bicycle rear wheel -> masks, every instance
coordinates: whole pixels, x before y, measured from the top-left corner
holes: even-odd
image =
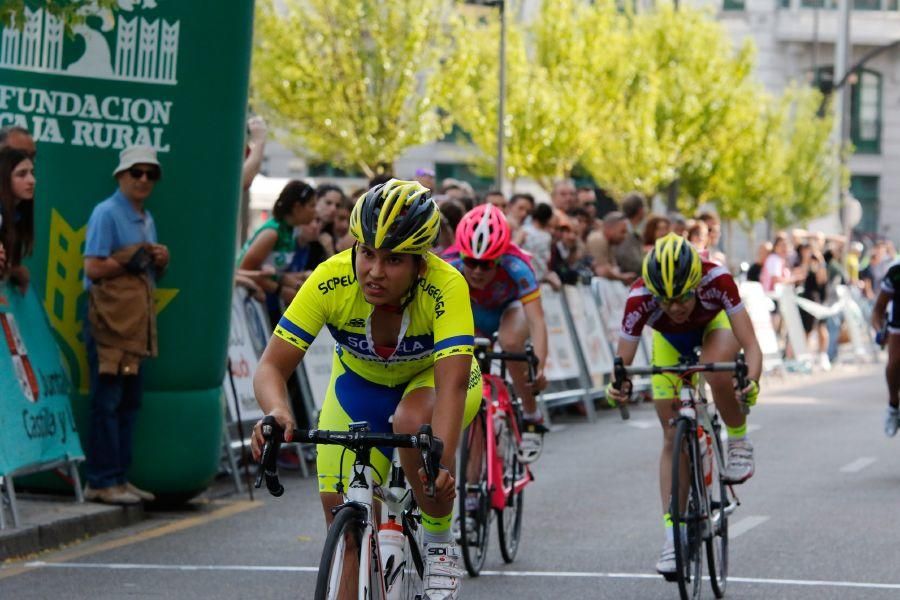
[[[315,600],[337,600],[341,591],[340,587],[343,581],[356,579],[356,574],[350,572],[359,570],[360,548],[360,542],[362,537],[363,517],[360,511],[352,507],[343,507],[335,516],[327,535],[318,571],[315,595]],[[351,564],[345,564],[346,559],[353,559]],[[378,596],[369,596],[373,598]]]
[[[498,512],[498,533],[501,556],[506,564],[514,561],[519,547],[523,512],[523,504],[524,488],[517,492],[513,491],[507,498],[506,506]],[[518,459],[518,446],[516,437],[509,419],[511,415],[505,412],[500,414],[504,422],[504,426],[497,441],[497,448],[503,462],[503,486],[513,488],[518,480],[523,476],[525,467]]]
[[[726,590],[728,567],[728,511],[731,500],[728,495],[728,489],[723,479],[724,459],[721,441],[719,437],[719,427],[715,425],[713,436],[713,463],[712,484],[709,489],[709,520],[711,532],[706,541],[707,564],[712,588],[716,598],[723,598]]]
[[[462,438],[458,488],[460,545],[466,569],[470,576],[478,577],[486,559],[489,535],[490,509],[490,497],[487,484],[488,477],[485,418],[485,412],[482,408],[465,431]]]
[[[702,563],[701,559],[702,537],[701,522],[702,508],[705,502],[705,486],[702,482],[702,474],[694,423],[686,419],[678,419],[673,449],[672,474],[672,484],[670,500],[670,514],[673,525],[673,533],[675,540],[676,578],[682,600],[700,596]],[[684,507],[680,506],[679,500],[683,486],[687,487],[688,492]]]

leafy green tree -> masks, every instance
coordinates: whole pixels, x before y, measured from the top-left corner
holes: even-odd
[[[553,180],[570,174],[598,133],[589,114],[588,96],[595,95],[607,96],[614,93],[600,75],[606,70],[615,73],[620,45],[610,44],[603,34],[613,31],[612,22],[616,20],[614,6],[603,3],[593,5],[582,0],[544,2],[531,27],[510,18],[507,29],[504,147],[506,175],[509,179],[531,177],[548,189]],[[487,16],[468,16],[458,22],[453,36],[457,41],[444,65],[439,105],[470,138],[480,153],[479,164],[486,171],[496,160],[499,62],[498,49],[500,32],[498,19],[494,13]]]
[[[720,131],[752,70],[753,50],[748,43],[736,52],[726,31],[708,12],[684,7],[676,11],[671,5],[661,4],[655,10],[622,16],[617,25],[625,34],[622,39],[628,59],[625,74],[619,76],[618,98],[611,110],[605,98],[593,113],[605,116],[599,141],[591,146],[583,164],[599,183],[617,195],[635,189],[650,194],[660,191],[686,175],[696,176],[711,169],[709,162],[710,138]]]
[[[0,22],[13,24],[13,26],[20,29],[24,27],[25,19],[24,20],[26,6],[33,10],[39,7],[48,13],[59,19],[63,23],[66,34],[72,36],[74,27],[85,23],[86,16],[81,10],[85,2],[81,0],[44,0],[44,2],[38,2],[22,0],[3,0],[0,10]],[[94,5],[100,9],[118,10],[117,0],[95,0]]]
[[[349,3],[330,0],[260,0],[257,10],[251,94],[255,109],[274,123],[283,142],[292,150],[348,169],[359,168],[369,176],[389,170],[394,160],[409,147],[436,139],[445,131],[433,98],[441,59],[450,40],[443,30],[453,21],[450,0],[357,0]]]

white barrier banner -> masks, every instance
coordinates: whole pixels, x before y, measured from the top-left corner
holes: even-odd
[[[591,283],[597,300],[598,310],[605,329],[605,337],[614,353],[618,342],[622,319],[625,309],[628,293],[628,289],[623,283],[602,278],[593,278]]]
[[[773,326],[771,314],[775,307],[774,303],[766,294],[763,287],[759,282],[745,281],[739,285],[739,293],[750,318],[759,344],[764,357],[781,357],[781,351],[779,347],[778,339]]]
[[[548,333],[548,354],[545,374],[548,380],[555,381],[579,378],[580,372],[573,346],[573,336],[569,329],[565,316],[560,293],[553,290],[550,286],[545,284],[541,290],[541,297]]]
[[[267,319],[263,305],[252,298],[244,287],[236,286],[233,293],[228,352],[236,399],[227,371],[224,378],[223,385],[226,396],[229,415],[233,422],[238,420],[236,402],[240,403],[240,416],[243,421],[255,420],[264,416],[255,398],[252,381],[258,364],[258,359],[267,342]]]
[[[826,306],[799,296],[795,296],[795,301],[800,309],[808,313],[817,320],[824,320],[842,313],[845,307],[840,303],[836,303],[831,306]]]
[[[577,337],[591,377],[593,387],[600,388],[604,385],[604,376],[611,372],[613,364],[610,348],[605,336],[604,330],[592,291],[589,287],[582,285],[576,286],[564,286],[566,297],[575,327]]]
[[[321,410],[330,381],[335,345],[335,341],[327,327],[323,327],[307,351],[298,369],[304,368],[316,410]]]
[[[838,305],[842,310],[853,350],[855,355],[860,358],[872,360],[877,356],[876,350],[871,332],[871,326],[867,321],[860,307],[853,297],[849,288],[844,285],[838,285],[835,291],[840,301]]]
[[[788,340],[793,350],[793,360],[804,361],[812,360],[812,356],[809,351],[806,342],[806,334],[802,324],[800,313],[796,300],[796,295],[792,287],[788,286],[780,286],[780,294],[778,302],[780,312],[782,316],[787,332]]]
[[[592,280],[592,287],[598,309],[612,356],[616,353],[623,318],[630,288],[621,282],[597,277]],[[642,338],[638,349],[632,362],[632,366],[648,366],[652,355],[652,332],[649,327],[645,327],[642,333]]]

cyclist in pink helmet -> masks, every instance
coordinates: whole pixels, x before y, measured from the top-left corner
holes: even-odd
[[[499,343],[506,352],[522,352],[530,336],[538,362],[534,384],[529,385],[527,379],[527,364],[511,362],[508,367],[516,392],[523,401],[523,437],[519,457],[522,463],[532,463],[541,454],[543,434],[547,431],[534,394],[547,386],[543,371],[547,356],[547,331],[540,296],[540,288],[530,263],[530,257],[510,241],[510,228],[502,211],[492,204],[483,204],[465,214],[457,227],[455,243],[442,254],[445,260],[462,272],[469,286],[476,333],[489,338],[499,331]]]

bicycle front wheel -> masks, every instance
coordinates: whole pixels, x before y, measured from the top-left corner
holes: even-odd
[[[315,600],[336,600],[341,597],[341,586],[348,589],[342,593],[347,594],[358,576],[360,560],[360,546],[363,528],[363,516],[360,511],[352,507],[345,507],[337,512],[327,534],[318,572],[315,596]],[[357,595],[354,589],[352,596]]]
[[[488,478],[485,418],[485,411],[481,410],[465,431],[462,438],[458,488],[460,545],[466,569],[470,576],[477,577],[483,567],[486,557],[489,537],[490,499],[487,482]]]
[[[713,437],[713,463],[712,484],[709,488],[709,520],[711,532],[706,541],[706,547],[708,570],[713,591],[716,598],[723,598],[725,594],[728,569],[728,522],[730,499],[728,495],[728,489],[724,481],[724,457],[717,425]]]
[[[693,423],[686,419],[678,419],[673,449],[672,470],[672,483],[670,501],[670,512],[675,542],[676,578],[682,600],[700,597],[702,564],[701,553],[703,537],[701,529],[705,488],[703,484],[699,450]],[[686,499],[683,504],[679,501],[686,492]]]
[[[509,413],[501,413],[504,426],[497,441],[497,449],[503,463],[502,480],[503,487],[511,490],[507,498],[506,506],[498,512],[498,533],[501,556],[506,564],[514,561],[520,544],[524,488],[516,492],[515,488],[516,484],[524,475],[525,467],[518,459],[518,443],[510,421],[513,416]]]

